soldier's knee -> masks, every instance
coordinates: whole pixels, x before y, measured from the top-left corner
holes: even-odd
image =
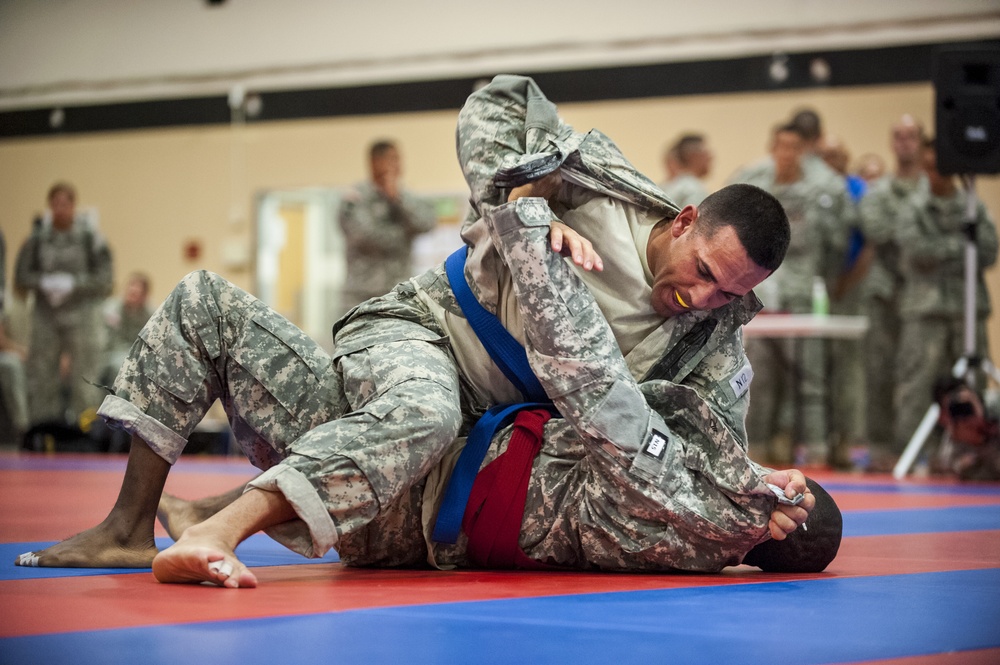
[[[172,294],[176,300],[196,306],[215,304],[211,307],[216,310],[227,303],[245,300],[245,292],[221,276],[213,272],[204,269],[189,273],[178,283]]]
[[[187,291],[213,291],[222,288],[229,284],[226,280],[217,274],[205,269],[200,269],[187,274],[179,283],[177,289],[181,289]]]

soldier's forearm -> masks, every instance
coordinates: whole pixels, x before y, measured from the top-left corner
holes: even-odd
[[[525,198],[489,211],[485,218],[497,247],[511,271],[515,294],[522,316],[529,359],[537,377],[560,410],[582,434],[597,438],[604,438],[606,421],[613,417],[633,419],[636,430],[624,436],[633,440],[612,442],[626,449],[636,449],[645,433],[650,410],[629,372],[609,326],[588,289],[562,257],[551,251],[548,240],[551,212],[542,199]]]

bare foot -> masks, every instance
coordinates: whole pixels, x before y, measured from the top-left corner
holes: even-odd
[[[30,552],[20,555],[14,565],[44,567],[91,568],[149,568],[158,552],[156,548],[152,533],[145,537],[122,537],[110,522],[107,521],[38,552]]]
[[[187,528],[204,520],[205,516],[200,515],[196,509],[194,503],[171,495],[164,492],[161,496],[157,508],[157,518],[172,539],[177,542]]]
[[[210,518],[237,500],[243,493],[246,485],[240,485],[220,495],[193,500],[187,500],[165,493],[161,494],[157,508],[157,517],[168,533],[177,542],[186,529]]]
[[[157,580],[163,583],[198,583],[205,582],[229,588],[252,588],[257,586],[257,579],[238,559],[233,552],[210,537],[193,535],[189,529],[176,544],[159,553],[152,562],[153,573]]]

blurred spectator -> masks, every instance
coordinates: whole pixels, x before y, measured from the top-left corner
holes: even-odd
[[[928,185],[920,159],[923,128],[912,116],[904,115],[890,129],[890,141],[896,162],[895,172],[874,182],[860,204],[861,228],[865,238],[865,247],[859,260],[869,264],[862,286],[863,310],[869,321],[864,347],[866,372],[867,436],[870,446],[869,469],[878,472],[889,472],[895,461],[894,445],[895,413],[892,399],[895,392],[896,360],[900,332],[899,299],[902,286],[897,239],[897,230],[912,223],[920,200],[925,199]]]
[[[339,218],[346,244],[347,274],[342,292],[341,313],[370,298],[386,294],[398,283],[412,276],[411,258],[413,239],[419,234],[430,231],[436,225],[436,213],[431,203],[404,191],[401,178],[402,170],[400,153],[395,144],[388,141],[378,141],[371,146],[369,155],[371,176],[370,181],[359,184],[345,194]]]
[[[677,153],[675,146],[671,146],[663,153],[663,164],[665,176],[664,184],[672,180],[677,176],[680,167],[679,165]]]
[[[99,331],[99,304],[111,291],[112,275],[111,253],[92,220],[76,213],[76,191],[68,183],[56,183],[48,193],[49,210],[36,221],[31,234],[19,251],[15,272],[15,287],[35,294],[27,366],[28,401],[30,424],[74,422],[89,410],[96,409],[102,399],[102,390],[91,383],[98,380],[102,336]],[[71,364],[71,376],[68,383],[68,406],[65,402],[60,377],[60,356],[67,354]]]
[[[971,388],[964,380],[948,376],[938,380],[934,385],[933,398],[941,408],[938,424],[944,429],[946,435],[938,455],[938,466],[964,480],[976,480],[991,481],[1000,480],[1000,415],[997,404],[985,404],[979,393]]]
[[[850,154],[846,146],[839,137],[829,135],[825,135],[818,144],[818,153],[825,163],[839,176],[845,180],[849,196],[854,203],[858,203],[865,193],[867,188],[867,183],[864,179],[857,175],[849,173],[848,165],[850,160]]]
[[[885,175],[885,162],[879,155],[872,153],[868,153],[859,157],[854,170],[856,175],[870,185]]]
[[[0,445],[18,445],[28,427],[28,412],[24,363],[28,350],[7,335],[6,317],[5,313],[0,313],[0,406],[3,410],[0,420]]]
[[[111,385],[131,347],[137,338],[141,330],[152,314],[147,302],[150,288],[150,278],[144,273],[136,272],[129,275],[124,288],[122,300],[110,303],[104,307],[104,319],[107,331],[107,341],[101,381],[104,385]]]
[[[6,295],[6,242],[1,228],[0,231],[0,315],[4,311],[4,307]]]
[[[831,400],[830,438],[833,462],[837,466],[854,468],[867,453],[864,352],[862,340],[833,339],[829,341]],[[818,153],[830,168],[844,181],[851,202],[844,208],[851,213],[845,220],[847,241],[839,273],[832,269],[831,312],[838,315],[859,316],[864,312],[860,284],[868,269],[868,262],[861,259],[864,242],[855,207],[867,190],[867,183],[859,177],[848,173],[850,154],[843,142],[835,136],[825,134],[818,142]]]
[[[900,455],[929,407],[935,379],[951,371],[954,365],[964,354],[965,249],[968,239],[966,232],[968,193],[957,186],[954,177],[937,172],[935,146],[928,139],[921,150],[921,161],[928,180],[929,190],[912,222],[897,229],[902,279],[900,303],[901,331],[896,363],[896,390],[894,396],[896,422],[894,454]],[[998,251],[997,232],[993,222],[982,203],[977,202],[972,228],[977,258],[975,353],[978,357],[989,357],[985,322],[991,310],[989,296],[983,276],[984,270],[996,262]]]
[[[28,418],[25,379],[23,364],[26,356],[26,348],[8,336],[7,331],[5,302],[6,288],[6,246],[2,231],[0,231],[0,409],[0,445],[16,445],[28,427]]]
[[[665,158],[668,180],[662,184],[662,188],[669,198],[680,207],[700,204],[708,194],[702,180],[710,173],[713,155],[703,135],[697,134],[685,134],[679,138],[667,152]]]
[[[771,463],[780,465],[792,461],[792,442],[798,444],[796,453],[803,463],[825,463],[827,454],[827,380],[825,347],[822,340],[812,339],[797,340],[751,338],[746,348],[756,374],[750,388],[752,405],[747,422],[751,445],[766,445],[765,458]],[[791,239],[784,263],[757,288],[768,310],[795,313],[813,312],[815,283],[823,284],[822,269],[824,259],[839,227],[831,205],[823,205],[822,196],[829,196],[822,183],[807,178],[802,163],[804,141],[794,125],[781,125],[772,134],[770,169],[760,170],[745,181],[772,193],[784,205],[791,227]]]

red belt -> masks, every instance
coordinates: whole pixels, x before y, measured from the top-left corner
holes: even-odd
[[[527,490],[533,462],[541,448],[545,423],[552,417],[547,409],[532,409],[519,412],[515,417],[513,431],[506,451],[481,470],[476,476],[462,522],[463,530],[468,537],[468,554],[476,565],[491,568],[547,569],[551,567],[528,558],[521,550],[518,542],[520,536]]]

